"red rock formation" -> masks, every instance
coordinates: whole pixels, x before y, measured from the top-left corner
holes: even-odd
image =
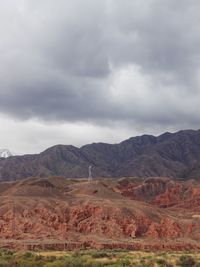
[[[182,243],[191,244],[196,247],[196,242],[200,240],[200,215],[197,208],[191,207],[199,203],[199,187],[197,184],[172,182],[168,179],[153,179],[139,182],[131,179],[127,183],[123,183],[123,180],[116,181],[116,180],[95,181],[91,183],[84,181],[75,182],[63,180],[59,181],[51,179],[52,186],[51,193],[47,197],[46,190],[43,198],[40,193],[29,198],[29,190],[32,190],[33,182],[28,180],[23,183],[23,191],[20,183],[15,183],[6,190],[0,196],[0,246],[1,240],[6,239],[10,242],[10,239],[23,240],[37,240],[41,239],[50,240],[60,240],[61,245],[54,245],[62,247],[65,242],[71,249],[74,245],[86,247],[105,247],[110,246],[117,247],[141,247],[147,250],[147,245],[154,247],[158,246],[149,242],[157,239],[159,250],[163,245],[162,240],[171,241],[169,247],[173,247],[174,240],[183,240],[181,244],[175,244],[174,247],[181,247]],[[62,182],[67,184],[67,191],[63,190]],[[195,199],[197,203],[191,201]],[[27,194],[24,194],[26,188]]]

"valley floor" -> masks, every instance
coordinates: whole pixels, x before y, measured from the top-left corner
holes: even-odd
[[[68,251],[63,252],[57,251],[17,252],[11,250],[1,249],[0,252],[0,266],[5,267],[75,267],[105,267],[103,266],[112,267],[133,267],[131,266],[140,267],[192,267],[190,266],[199,267],[200,265],[200,253],[190,251],[186,252],[139,252],[124,250],[84,250],[76,251],[72,252]]]

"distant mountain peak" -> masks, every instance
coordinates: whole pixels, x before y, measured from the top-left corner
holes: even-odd
[[[0,149],[0,158],[7,158],[11,156],[14,156],[14,154],[9,151],[11,150],[7,149]]]

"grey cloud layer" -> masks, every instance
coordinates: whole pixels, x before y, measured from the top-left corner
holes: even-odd
[[[20,119],[37,118],[44,120],[77,121],[89,121],[95,123],[125,120],[141,123],[168,124],[177,124],[184,123],[187,119],[191,126],[200,122],[198,115],[199,110],[198,99],[200,95],[200,17],[199,13],[200,5],[198,0],[185,1],[161,0],[84,0],[61,0],[57,1],[51,0],[3,0],[0,4],[0,33],[1,37],[0,46],[0,112],[5,113]]]

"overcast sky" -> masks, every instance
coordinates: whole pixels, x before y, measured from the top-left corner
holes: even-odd
[[[88,143],[100,141],[115,143],[132,136],[143,134],[159,134],[166,131],[172,131],[191,128],[196,129],[200,128],[200,0],[194,0],[15,0],[0,0],[0,148],[8,148],[18,154],[39,152],[50,146],[57,144],[72,144],[78,146]]]

